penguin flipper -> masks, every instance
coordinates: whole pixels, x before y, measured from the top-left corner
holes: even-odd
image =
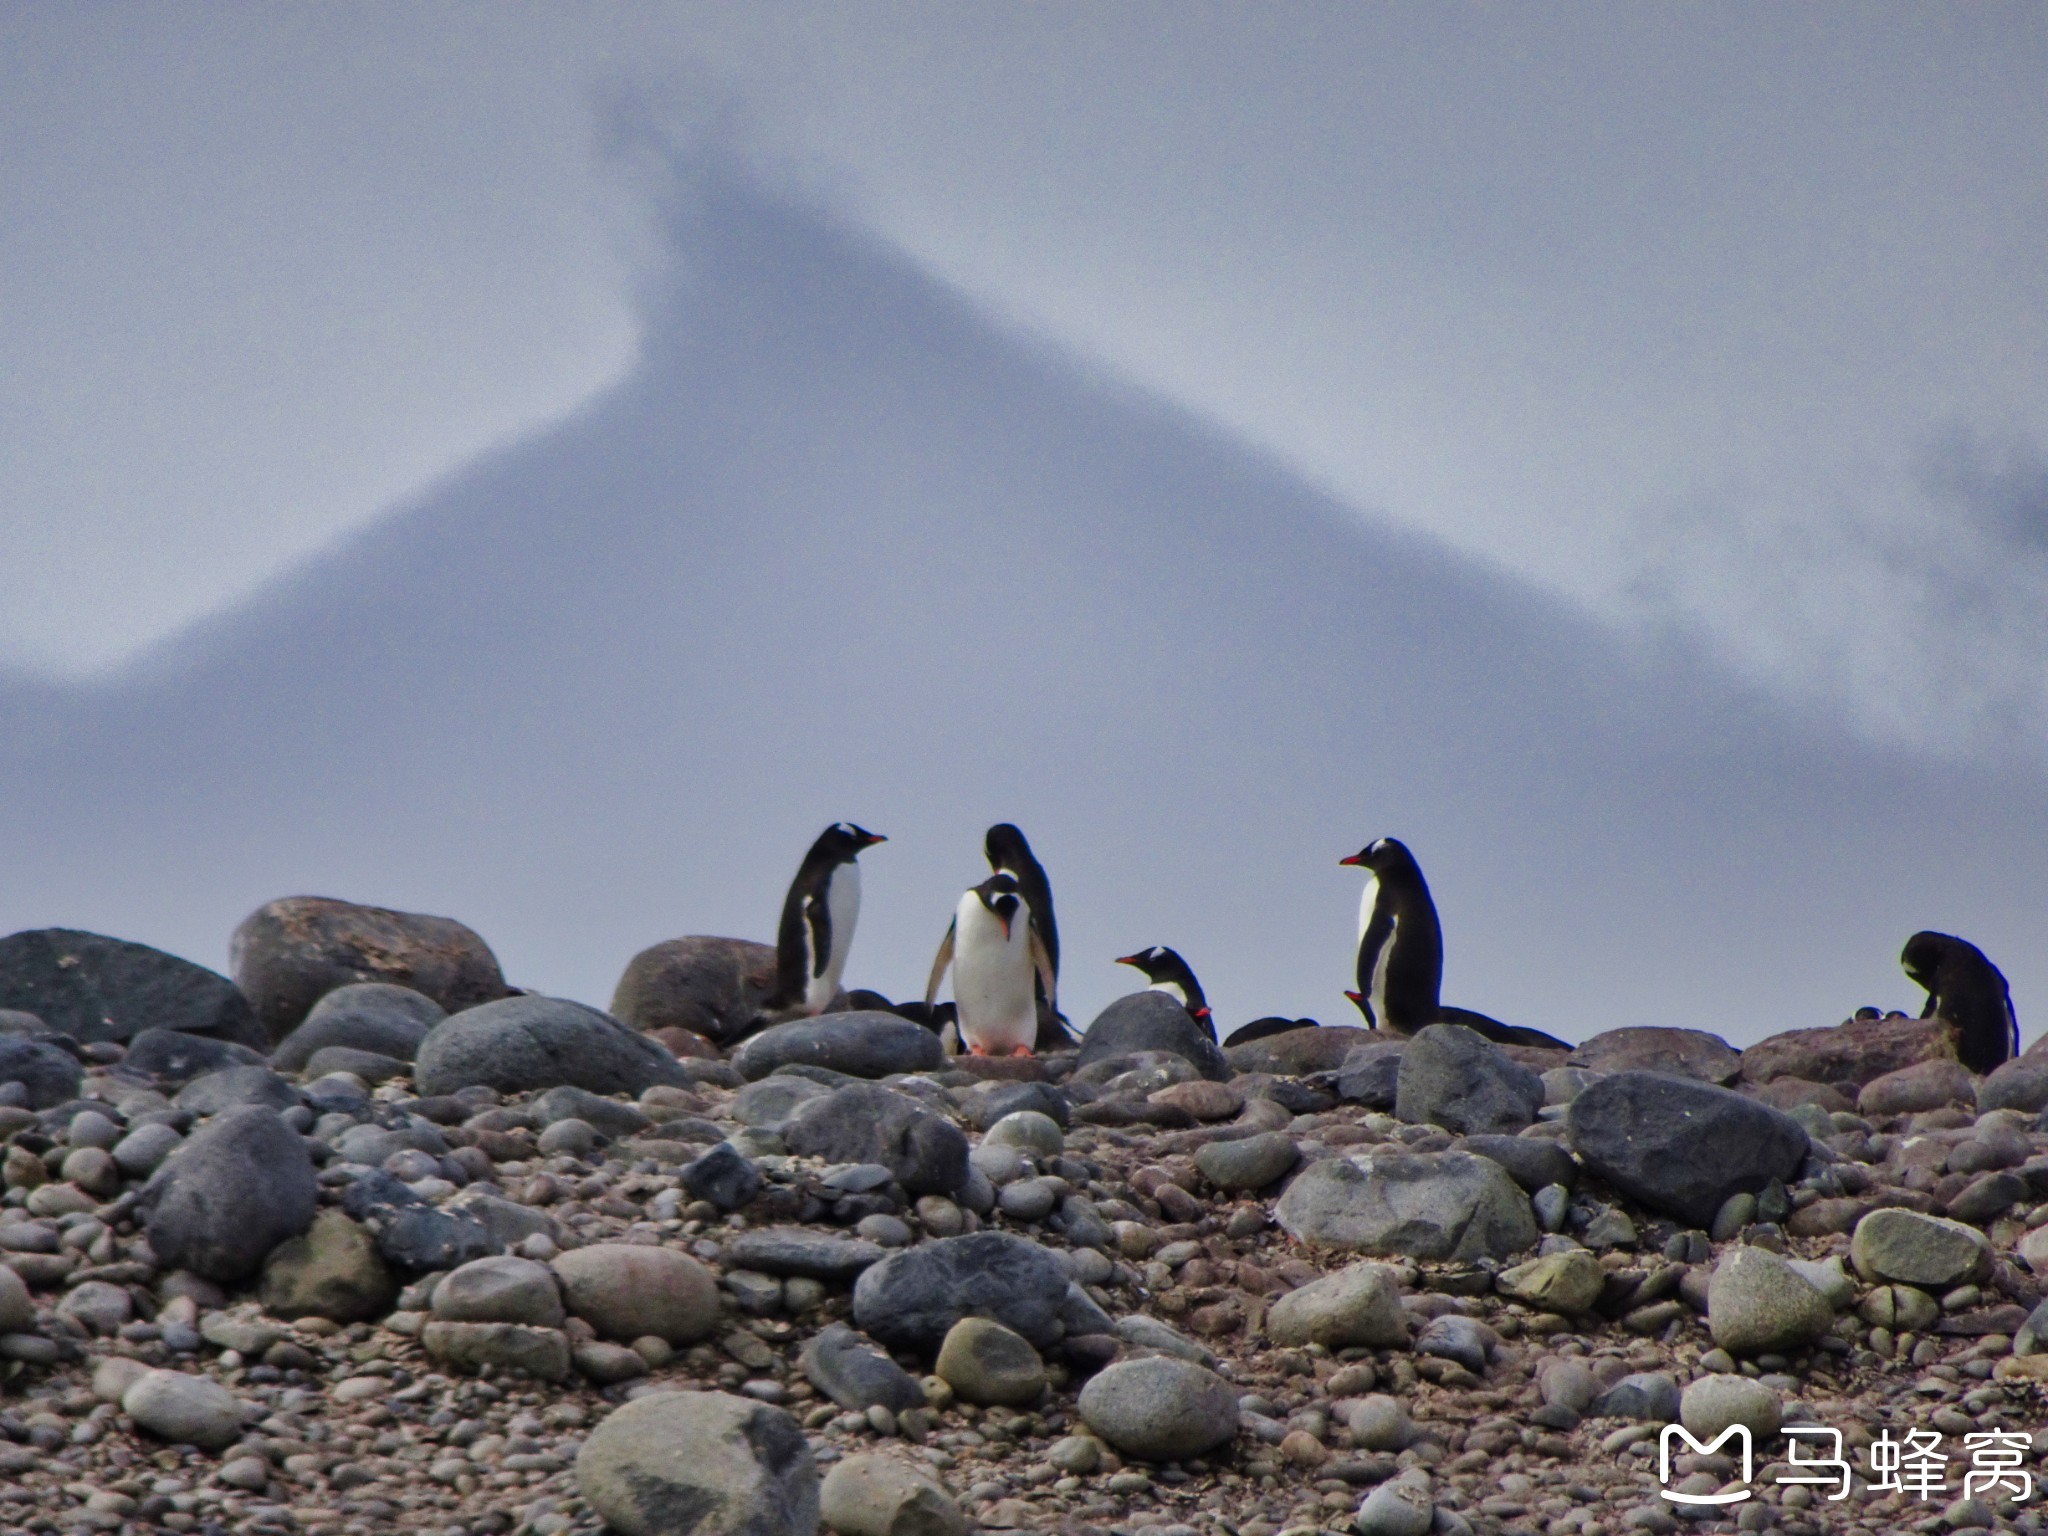
[[[812,979],[823,978],[829,966],[832,949],[831,918],[828,903],[820,893],[811,895],[804,903],[804,918],[809,932],[810,944],[810,970]]]
[[[925,1002],[928,1009],[933,1006],[944,974],[953,961],[957,928],[957,918],[949,926],[936,955],[929,979],[925,996]]]
[[[1057,1014],[1056,983],[1052,961],[1043,937],[1036,924],[1031,924],[1028,930],[1031,956],[1048,1008]]]

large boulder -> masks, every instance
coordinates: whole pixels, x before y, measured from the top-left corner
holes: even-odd
[[[152,1027],[204,1034],[258,1048],[269,1044],[246,997],[226,978],[191,962],[141,944],[75,930],[52,928],[19,932],[0,939],[0,1008],[26,1011],[39,1017],[51,1030],[82,1042],[125,1041]]]
[[[322,996],[303,1021],[272,1053],[271,1062],[282,1071],[302,1071],[320,1049],[339,1048],[368,1052],[406,1062],[412,1061],[427,1033],[447,1016],[447,1011],[433,999],[410,988],[387,983],[371,982],[342,986]]]
[[[137,1201],[149,1243],[164,1269],[186,1269],[218,1283],[240,1281],[257,1272],[275,1247],[309,1229],[318,1204],[314,1169],[304,1141],[270,1108],[247,1106],[228,1110],[202,1125],[153,1175]]]
[[[961,1129],[907,1095],[873,1084],[854,1084],[803,1104],[779,1132],[787,1148],[798,1156],[818,1157],[832,1163],[876,1163],[889,1169],[891,1177],[913,1195],[932,1194],[953,1195],[965,1185],[968,1175],[968,1143]]]
[[[367,982],[393,983],[423,994],[450,1013],[507,996],[508,991],[497,959],[479,935],[455,919],[401,912],[324,897],[299,896],[271,901],[243,920],[230,942],[230,969],[264,1029],[264,1043],[279,1042],[296,1029],[322,997],[340,987]]]
[[[1354,1049],[1380,1038],[1379,1032],[1351,1026],[1319,1026],[1310,1025],[1224,1047],[1224,1055],[1232,1071],[1240,1074],[1265,1073],[1280,1076],[1299,1076],[1337,1069]]]
[[[1051,1252],[1024,1238],[1001,1232],[984,1232],[930,1241],[898,1252],[864,1270],[854,1289],[854,1323],[886,1347],[934,1356],[954,1323],[967,1316],[987,1317],[1003,1324],[1038,1348],[1046,1348],[1063,1337],[1068,1275],[1066,1268]]]
[[[1102,1060],[1143,1051],[1161,1051],[1178,1055],[1193,1064],[1206,1079],[1228,1081],[1233,1072],[1208,1028],[1196,1021],[1184,1006],[1167,994],[1149,989],[1113,1000],[1090,1024],[1081,1042],[1076,1066],[1083,1068]]]
[[[1406,1257],[1429,1260],[1503,1258],[1534,1245],[1539,1233],[1530,1202],[1499,1163],[1465,1152],[1416,1153],[1389,1148],[1314,1162],[1292,1181],[1274,1209],[1279,1224],[1299,1241],[1381,1257]]]
[[[1790,1116],[1738,1093],[1687,1078],[1644,1072],[1625,1072],[1604,1077],[1574,1097],[1566,1113],[1570,1137],[1582,1163],[1621,1192],[1696,1227],[1707,1228],[1730,1195],[1761,1192],[1773,1179],[1791,1181],[1811,1149],[1807,1132]]]
[[[825,1068],[858,1078],[879,1079],[893,1074],[935,1071],[945,1064],[944,1048],[938,1036],[921,1025],[889,1012],[855,1010],[773,1026],[747,1039],[733,1056],[734,1067],[749,1081],[760,1080],[784,1065],[801,1064]]]
[[[655,1085],[685,1086],[689,1079],[677,1060],[659,1044],[624,1027],[604,1013],[576,1002],[536,996],[519,996],[488,1003],[453,1014],[430,1031],[415,1055],[414,1080],[422,1096],[447,1095],[478,1084],[511,1094],[571,1084],[597,1093],[636,1095]]]
[[[55,1107],[77,1097],[82,1079],[82,1065],[76,1056],[56,1045],[40,1040],[0,1035],[0,1084],[18,1083],[26,1092],[28,1108],[38,1110]]]
[[[1570,1053],[1567,1064],[1607,1073],[1641,1070],[1691,1077],[1718,1085],[1729,1085],[1742,1075],[1743,1055],[1719,1036],[1705,1031],[1678,1027],[1630,1026],[1609,1030],[1588,1039]]]
[[[576,1478],[585,1501],[619,1536],[815,1536],[819,1523],[819,1479],[804,1431],[786,1412],[761,1402],[717,1392],[659,1392],[637,1398],[607,1415],[588,1436],[576,1460]]]
[[[647,1033],[676,1027],[724,1044],[739,1038],[758,1019],[763,1002],[775,991],[776,951],[770,944],[711,936],[691,936],[662,942],[640,952],[629,962],[615,990],[610,1011],[627,1027]]]
[[[1403,1050],[1397,1070],[1395,1115],[1411,1124],[1434,1124],[1460,1134],[1514,1133],[1534,1122],[1544,1101],[1544,1083],[1536,1073],[1509,1058],[1473,1029],[1458,1024],[1434,1024],[1419,1031]]]
[[[1948,1029],[1938,1019],[1920,1019],[1894,1014],[1878,1018],[1853,1018],[1835,1027],[1790,1031],[1769,1037],[1742,1051],[1742,1078],[1758,1084],[1784,1075],[1856,1089],[1875,1078],[1922,1061],[1954,1057],[1954,1042]]]

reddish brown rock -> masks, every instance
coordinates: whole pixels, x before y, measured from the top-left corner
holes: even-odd
[[[1858,1109],[1863,1115],[1890,1115],[1916,1113],[1954,1104],[1974,1104],[1975,1082],[1968,1070],[1952,1059],[1931,1059],[1887,1073],[1866,1083],[1859,1094]]]
[[[617,985],[609,1012],[627,1027],[650,1033],[671,1029],[685,1030],[722,1045],[733,1043],[755,1022],[774,987],[776,956],[773,946],[744,940],[706,936],[693,936],[661,942],[633,956]]]
[[[1695,1029],[1651,1026],[1631,1026],[1606,1031],[1585,1041],[1568,1055],[1567,1065],[1605,1072],[1637,1070],[1668,1072],[1723,1086],[1736,1080],[1742,1072],[1742,1055],[1717,1035]]]
[[[1232,1047],[1224,1055],[1234,1073],[1267,1073],[1280,1076],[1297,1076],[1339,1068],[1352,1048],[1387,1038],[1378,1032],[1360,1028],[1335,1026],[1292,1030]]]
[[[1764,1083],[1786,1075],[1836,1085],[1853,1084],[1859,1087],[1883,1075],[1923,1061],[1954,1058],[1953,1044],[1945,1027],[1937,1021],[1894,1015],[1876,1019],[1852,1019],[1832,1028],[1796,1030],[1769,1037],[1742,1052],[1742,1076],[1748,1083]]]
[[[719,1059],[722,1054],[717,1045],[703,1035],[678,1027],[670,1027],[650,1031],[653,1037],[679,1059]]]
[[[1855,1102],[1831,1084],[1815,1082],[1799,1077],[1785,1076],[1751,1087],[1752,1096],[1776,1108],[1788,1110],[1802,1104],[1812,1104],[1831,1113],[1854,1113]]]

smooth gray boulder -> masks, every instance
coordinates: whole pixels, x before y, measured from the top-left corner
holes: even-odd
[[[266,1060],[262,1053],[246,1045],[187,1032],[152,1027],[134,1035],[122,1063],[124,1071],[149,1075],[171,1085],[182,1084],[200,1076],[232,1066],[261,1065]]]
[[[281,1071],[302,1071],[316,1052],[326,1048],[347,1048],[411,1062],[427,1033],[447,1016],[446,1010],[431,998],[410,988],[389,983],[367,982],[341,986],[319,998],[302,1023],[272,1052],[271,1063]]]
[[[889,1012],[858,1010],[780,1024],[749,1037],[731,1058],[735,1067],[749,1082],[764,1078],[781,1066],[794,1064],[811,1065],[863,1079],[880,1079],[893,1074],[935,1071],[945,1064],[944,1048],[938,1036],[921,1025]]]
[[[1184,1460],[1205,1454],[1235,1437],[1241,1419],[1236,1390],[1220,1376],[1202,1366],[1166,1355],[1114,1363],[1090,1379],[1079,1395],[1078,1410],[1089,1427],[1122,1454],[1153,1461]]]
[[[255,1273],[277,1245],[308,1230],[316,1211],[317,1195],[313,1166],[304,1141],[272,1110],[257,1105],[226,1110],[202,1126],[162,1164],[141,1192],[137,1208],[144,1220],[147,1238],[163,1269],[185,1269],[218,1282],[240,1281]]]
[[[174,1107],[202,1117],[215,1115],[239,1106],[259,1106],[281,1112],[299,1104],[301,1100],[298,1090],[269,1068],[261,1065],[237,1065],[207,1073],[188,1082],[173,1099]]]
[[[24,1011],[38,1016],[50,1030],[82,1042],[127,1041],[150,1027],[201,1034],[254,1047],[268,1045],[247,998],[227,978],[194,963],[141,944],[77,930],[51,928],[25,931],[0,938],[0,1009]]]
[[[1626,1195],[1698,1228],[1707,1228],[1730,1195],[1761,1192],[1772,1180],[1793,1181],[1810,1148],[1808,1133],[1792,1117],[1744,1095],[1688,1078],[1645,1072],[1620,1072],[1589,1085],[1571,1101],[1566,1117],[1573,1149],[1588,1168]]]
[[[1539,1234],[1530,1201],[1504,1169],[1486,1158],[1463,1152],[1414,1153],[1387,1147],[1353,1157],[1323,1159],[1298,1174],[1277,1203],[1275,1214],[1281,1226],[1299,1241],[1345,1249],[1373,1256],[1449,1259],[1505,1258],[1535,1244]]]
[[[1422,1029],[1406,1044],[1397,1067],[1395,1115],[1410,1124],[1434,1124],[1459,1134],[1513,1133],[1533,1123],[1545,1099],[1541,1077],[1505,1054],[1473,1029],[1458,1024],[1433,1024]]]
[[[761,1402],[719,1392],[660,1392],[638,1398],[609,1413],[587,1437],[576,1461],[577,1484],[591,1507],[620,1536],[813,1536],[819,1525],[819,1479],[804,1431],[786,1412]]]
[[[0,1036],[0,1083],[19,1083],[25,1091],[28,1109],[41,1110],[69,1102],[78,1096],[83,1069],[79,1059],[58,1046],[44,1041],[10,1036]]]
[[[801,1105],[794,1117],[781,1127],[781,1138],[792,1154],[821,1158],[830,1163],[879,1164],[912,1195],[957,1193],[967,1181],[969,1145],[962,1130],[902,1092],[860,1082]]]
[[[628,1029],[602,1012],[568,1000],[519,995],[454,1013],[428,1033],[415,1056],[414,1080],[422,1096],[451,1095],[466,1087],[484,1085],[508,1094],[571,1085],[596,1093],[636,1095],[655,1085],[686,1086],[689,1078],[680,1064],[662,1045]]]
[[[991,1318],[1021,1335],[1037,1349],[1046,1349],[1063,1337],[1069,1280],[1065,1266],[1048,1250],[1024,1238],[1001,1232],[982,1232],[924,1243],[895,1253],[864,1270],[853,1291],[855,1325],[886,1346],[934,1356],[954,1323],[969,1315]]]
[[[629,1028],[644,1032],[678,1027],[724,1045],[736,1040],[759,1019],[762,1004],[773,992],[776,979],[776,951],[773,945],[714,936],[693,936],[661,942],[635,955],[622,974],[611,1003],[612,1014]]]
[[[1147,990],[1115,999],[1094,1020],[1083,1035],[1077,1059],[1077,1068],[1123,1055],[1149,1051],[1169,1052],[1193,1064],[1203,1077],[1219,1082],[1228,1081],[1233,1074],[1211,1032],[1190,1015],[1187,1008],[1162,992]]]

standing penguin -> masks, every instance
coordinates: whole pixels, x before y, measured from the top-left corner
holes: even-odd
[[[1011,875],[1029,911],[1031,925],[1039,936],[1048,960],[1052,980],[1056,985],[1059,968],[1059,942],[1048,878],[1019,828],[1009,822],[990,826],[985,834],[985,854],[992,871]],[[1039,995],[1049,997],[1051,988],[1049,984]]]
[[[808,850],[784,900],[777,936],[777,977],[774,993],[762,1007],[768,1018],[813,1016],[822,1012],[839,989],[859,913],[862,889],[856,856],[865,849],[887,839],[848,822],[827,827]]]
[[[1056,999],[1051,962],[1015,876],[998,872],[963,894],[952,922],[935,958],[925,998],[927,1009],[933,1005],[945,970],[952,965],[959,1041],[970,1054],[984,1056],[1030,1056],[1040,1025],[1033,977],[1044,986],[1049,1003]]]
[[[1569,1045],[1541,1031],[1509,1025],[1470,1010],[1443,1006],[1440,1001],[1443,956],[1441,926],[1426,881],[1412,853],[1398,839],[1380,838],[1339,864],[1364,868],[1369,877],[1361,898],[1355,991],[1346,992],[1371,1027],[1410,1036],[1431,1023],[1456,1023],[1470,1027],[1494,1042],[1568,1049]]]
[[[1181,1003],[1195,1020],[1202,1025],[1215,1037],[1214,1021],[1201,986],[1191,969],[1177,952],[1168,947],[1155,946],[1118,958],[1116,963],[1137,968],[1148,978],[1149,990],[1160,991]]]
[[[1936,1017],[1948,1025],[1955,1039],[1958,1059],[1973,1073],[1986,1074],[2018,1053],[2017,1023],[2006,979],[1979,949],[1959,937],[1923,930],[1907,941],[1900,960],[1908,976],[1929,993],[1921,1018]]]

